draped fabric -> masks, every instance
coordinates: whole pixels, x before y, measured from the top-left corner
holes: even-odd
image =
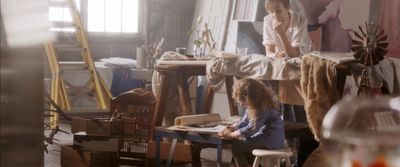
[[[273,58],[255,54],[251,55],[238,55],[222,52],[214,53],[217,57],[207,63],[207,79],[209,84],[217,91],[224,83],[225,76],[235,76],[241,78],[251,78],[259,80],[276,80],[280,81],[279,96],[280,102],[288,104],[294,104],[301,105],[303,104],[303,100],[300,95],[300,88],[299,84],[300,76],[300,68],[301,58]]]
[[[316,140],[319,141],[321,135],[320,135],[323,118],[330,108],[335,102],[339,100],[339,94],[336,87],[335,67],[336,63],[329,61],[324,60],[317,57],[309,56],[304,56],[302,61],[301,80],[300,80],[302,91],[302,95],[305,102],[304,106],[307,114],[307,119],[309,123],[311,129],[314,135]]]

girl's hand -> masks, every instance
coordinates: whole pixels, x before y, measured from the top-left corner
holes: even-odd
[[[218,134],[220,137],[224,137],[228,135],[231,131],[229,127],[230,126],[226,127],[225,129],[218,133]]]
[[[237,139],[241,137],[241,135],[239,131],[232,131],[234,132],[230,131],[225,131],[225,133],[221,133],[220,137],[223,139]]]
[[[235,132],[231,132],[228,134],[228,138],[233,139],[238,139],[242,137],[241,133],[238,131],[233,131]]]

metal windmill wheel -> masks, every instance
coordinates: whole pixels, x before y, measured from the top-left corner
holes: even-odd
[[[364,23],[366,24],[362,26],[358,26],[360,32],[354,31],[354,39],[352,39],[352,46],[351,50],[356,53],[353,56],[357,59],[359,63],[365,65],[365,67],[361,75],[361,78],[357,93],[357,95],[362,96],[364,95],[369,96],[371,95],[371,87],[369,79],[369,75],[366,67],[378,64],[382,60],[384,59],[384,56],[387,52],[386,48],[388,47],[387,36],[385,34],[383,29],[379,30],[379,27],[380,26],[368,23]]]
[[[358,61],[360,63],[366,66],[376,65],[382,60],[384,59],[384,56],[387,52],[386,48],[388,47],[387,36],[385,34],[383,29],[379,30],[379,26],[370,23],[366,23],[362,26],[358,26],[360,32],[354,31],[355,38],[352,41],[352,46],[351,51],[355,52],[354,56]]]

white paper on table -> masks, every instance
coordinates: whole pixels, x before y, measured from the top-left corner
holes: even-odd
[[[116,57],[109,57],[111,58],[99,59],[104,62],[105,62],[105,65],[111,67],[122,67],[131,68],[136,67],[136,60],[132,59]]]
[[[207,133],[218,133],[225,129],[227,127],[224,125],[218,125],[214,127],[199,128],[193,127],[186,127],[186,129],[190,131],[197,132],[202,133],[200,132]]]

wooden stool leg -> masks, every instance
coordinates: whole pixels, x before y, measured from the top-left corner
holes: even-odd
[[[264,161],[264,167],[270,167],[271,166],[270,159],[267,157],[263,157]]]
[[[253,167],[258,167],[260,162],[261,157],[257,156],[256,155],[253,165]]]
[[[280,167],[280,160],[282,159],[279,158],[277,158],[274,160],[277,167]]]
[[[287,157],[285,159],[285,167],[291,167],[290,159],[291,158]]]

